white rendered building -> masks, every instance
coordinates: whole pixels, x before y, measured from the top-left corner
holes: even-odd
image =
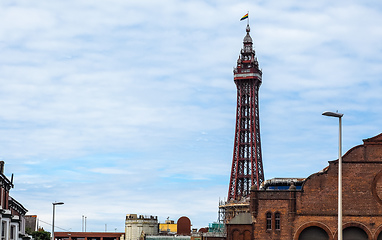
[[[125,240],[139,240],[141,236],[146,235],[157,235],[159,231],[159,226],[157,216],[146,216],[134,214],[127,214],[126,216],[125,227]]]

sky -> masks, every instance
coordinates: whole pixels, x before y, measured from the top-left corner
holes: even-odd
[[[263,74],[263,81],[259,91],[261,136],[265,179],[284,177],[306,177],[321,170],[338,157],[338,119],[321,116],[324,111],[338,111],[343,114],[343,152],[382,132],[382,3],[378,1],[358,0],[318,1],[246,0],[127,0],[71,0],[61,1],[39,0],[1,0],[0,6],[0,160],[5,161],[5,176],[14,175],[14,187],[9,194],[28,209],[28,214],[37,215],[43,228],[51,232],[52,202],[65,202],[56,208],[56,231],[82,231],[82,215],[87,219],[87,231],[124,232],[125,214],[155,215],[162,223],[168,218],[176,221],[181,216],[189,217],[194,228],[204,227],[218,219],[218,202],[227,198],[232,159],[236,103],[236,87],[233,81],[233,70],[242,47],[246,23],[239,19],[249,11],[250,32]]]

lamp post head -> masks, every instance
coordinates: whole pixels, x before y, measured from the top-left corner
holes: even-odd
[[[51,204],[55,205],[63,205],[65,203],[63,202],[56,202]]]
[[[336,112],[335,112],[326,111],[322,113],[322,115],[327,116],[341,118],[344,114]]]

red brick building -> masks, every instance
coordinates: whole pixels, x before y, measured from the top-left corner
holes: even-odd
[[[329,166],[319,172],[315,173],[304,179],[273,179],[264,182],[260,190],[252,189],[250,197],[250,213],[236,216],[227,226],[227,240],[248,240],[252,239],[273,240],[279,239],[286,240],[304,240],[308,239],[321,240],[331,240],[337,238],[337,226],[338,160],[329,162]],[[343,196],[343,240],[358,239],[382,240],[382,134],[372,138],[364,140],[363,144],[350,149],[343,157],[343,184],[342,188]]]

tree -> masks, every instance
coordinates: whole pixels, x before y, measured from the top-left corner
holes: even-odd
[[[50,240],[50,232],[46,232],[43,228],[39,228],[38,231],[35,231],[31,233],[32,237],[36,240]]]

